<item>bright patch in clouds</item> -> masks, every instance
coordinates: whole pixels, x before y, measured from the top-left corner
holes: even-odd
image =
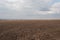
[[[50,10],[54,12],[55,13],[59,13],[60,15],[60,2],[59,2],[57,3],[56,3],[52,5]]]
[[[17,10],[21,10],[23,8],[24,2],[21,0],[6,0],[5,2],[5,6],[9,8],[10,9]]]
[[[35,14],[40,14],[41,16],[41,14],[45,15],[50,14],[54,14],[54,12],[52,11],[35,11]]]
[[[7,0],[5,1],[12,2],[16,2],[18,0]]]

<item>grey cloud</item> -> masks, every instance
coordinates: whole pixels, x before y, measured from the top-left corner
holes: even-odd
[[[4,6],[1,5],[0,6],[2,6],[2,7],[0,7],[0,19],[29,19],[29,18],[52,18],[52,17],[54,18],[56,15],[52,15],[52,14],[50,14],[48,15],[48,11],[50,11],[50,8],[49,7],[50,7],[49,2],[51,3],[52,2],[52,0],[49,1],[49,0],[24,0],[25,1],[23,4],[20,4],[20,2],[17,3],[17,2],[12,2],[12,4],[11,4],[11,2],[4,2],[2,3]],[[36,12],[37,9],[37,12],[38,12],[37,14],[34,14]],[[17,6],[16,4],[18,4]],[[39,15],[38,13],[40,13]],[[20,1],[20,0],[17,0]],[[14,4],[12,5],[12,4]],[[13,6],[13,5],[15,5]],[[20,8],[20,7],[22,7]],[[40,11],[42,11],[40,12]],[[8,4],[8,5],[7,4]],[[16,7],[16,8],[15,8]],[[45,13],[45,14],[44,13]],[[43,15],[44,14],[44,15]],[[60,16],[59,16],[60,17]]]

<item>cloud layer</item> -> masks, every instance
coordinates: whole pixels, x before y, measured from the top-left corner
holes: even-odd
[[[52,3],[55,1],[53,0],[0,0],[0,19],[18,19],[31,18],[46,18],[44,17],[48,18],[52,17],[51,18],[53,17],[54,19],[57,13],[58,14],[60,15],[60,2]],[[49,17],[49,15],[50,15],[50,16]],[[54,17],[54,15],[55,15],[55,16]]]

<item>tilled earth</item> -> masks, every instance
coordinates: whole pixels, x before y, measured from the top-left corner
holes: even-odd
[[[0,24],[0,40],[60,40],[60,21],[59,20],[55,20],[54,22],[54,20],[50,21],[45,21],[47,20],[43,21],[45,20],[41,21],[43,20],[35,21],[31,20],[33,21],[1,21]]]

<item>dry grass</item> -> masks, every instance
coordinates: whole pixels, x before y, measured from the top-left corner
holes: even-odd
[[[12,21],[14,20],[10,21],[0,21],[0,40],[60,40],[60,20],[18,20]]]

